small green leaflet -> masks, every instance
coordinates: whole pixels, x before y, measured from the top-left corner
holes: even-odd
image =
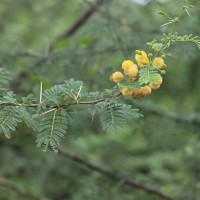
[[[141,69],[139,72],[139,84],[141,85],[151,83],[156,83],[156,81],[162,78],[158,71],[153,67],[149,67],[147,68]]]

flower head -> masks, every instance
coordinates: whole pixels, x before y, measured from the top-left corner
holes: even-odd
[[[148,65],[149,64],[149,60],[147,55],[146,52],[142,51],[137,51],[135,56],[135,60],[136,60],[139,67],[143,67],[144,65]]]
[[[141,87],[134,90],[132,94],[132,98],[136,99],[149,95],[151,92],[151,88],[147,85],[142,87]]]
[[[160,69],[164,67],[165,65],[163,58],[160,57],[156,57],[153,61],[153,66],[157,68],[158,69]]]
[[[140,91],[140,88],[136,88],[136,90],[135,88],[132,94],[132,98],[137,99],[142,97],[142,95]]]
[[[121,88],[120,89],[120,90],[123,96],[132,96],[132,94],[134,90],[135,89],[123,87]]]
[[[122,69],[126,71],[132,67],[133,65],[134,67],[134,63],[130,60],[124,60],[122,63]]]
[[[151,92],[151,86],[150,88],[147,84],[146,86],[140,88],[140,93],[144,96],[146,96],[150,94]]]
[[[161,83],[162,85],[163,79],[162,78],[158,80],[157,79],[156,83],[149,83],[149,87],[152,89],[156,89],[160,88]]]
[[[114,72],[110,77],[110,80],[116,83],[119,83],[122,79],[123,81],[124,76],[121,72],[117,71],[118,72]]]
[[[128,76],[130,77],[128,78],[133,78],[137,76],[138,74],[138,69],[137,65],[134,64],[133,66],[126,70],[124,70],[124,74]]]

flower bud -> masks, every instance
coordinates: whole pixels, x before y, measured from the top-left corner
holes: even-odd
[[[148,57],[153,57],[153,55],[154,54],[150,53],[149,52]]]
[[[167,57],[163,54],[162,56],[161,54],[161,58],[164,59]]]
[[[161,74],[164,75],[166,74],[166,71],[165,70],[161,70]]]

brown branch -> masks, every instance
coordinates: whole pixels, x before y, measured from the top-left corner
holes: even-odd
[[[159,191],[148,187],[143,185],[142,184],[135,181],[132,181],[128,179],[120,177],[113,173],[101,167],[87,161],[83,159],[77,155],[73,154],[68,152],[62,148],[59,147],[58,150],[59,150],[59,154],[65,157],[65,158],[69,158],[69,159],[82,165],[93,171],[95,171],[111,179],[116,182],[120,183],[121,186],[129,186],[136,189],[141,190],[147,193],[152,194],[165,200],[174,200],[176,199],[169,196],[168,196]]]
[[[102,98],[97,100],[91,101],[84,101],[76,102],[65,104],[61,104],[57,106],[53,106],[52,108],[61,108],[68,107],[74,105],[80,105],[78,104],[85,105],[94,105],[102,102],[107,100],[108,99],[112,97],[108,97],[106,98]],[[29,107],[36,108],[40,105],[38,104],[27,104],[23,103],[11,102],[0,102],[0,106],[7,106],[22,107]],[[123,94],[119,93],[118,94],[111,96],[114,97],[118,97],[122,95]],[[50,105],[46,105],[47,108],[51,107]]]
[[[199,127],[200,125],[200,118],[199,114],[194,115],[194,114],[191,116],[184,116],[182,115],[180,116],[173,112],[169,112],[163,111],[153,108],[149,106],[146,106],[142,104],[132,100],[133,101],[129,102],[131,104],[140,109],[156,116],[164,117],[174,121],[174,122],[178,123],[189,124]],[[121,96],[122,94],[121,93],[117,93],[117,94],[112,96],[112,97],[103,98],[92,101],[75,101],[71,103],[61,104],[57,106],[46,105],[47,108],[63,108],[75,105],[94,105],[105,101],[110,98],[117,97]],[[29,107],[36,108],[40,105],[38,104],[29,104],[14,102],[0,102],[0,106],[8,106],[25,107]]]
[[[35,200],[48,200],[45,198],[40,198],[35,196],[34,194],[30,193],[23,188],[17,184],[11,182],[4,178],[0,178],[0,186],[11,189],[12,190],[17,193],[21,196],[29,198]]]
[[[37,108],[39,104],[26,104],[22,103],[8,102],[2,102],[1,101],[0,106],[7,106],[22,107],[30,107]]]
[[[70,28],[68,28],[62,33],[53,40],[49,45],[47,49],[47,52],[49,52],[53,51],[53,49],[57,41],[61,39],[67,38],[71,36],[80,28],[87,22],[96,11],[97,10],[99,5],[100,5],[102,1],[97,1],[97,2],[92,4],[88,10],[74,22]]]

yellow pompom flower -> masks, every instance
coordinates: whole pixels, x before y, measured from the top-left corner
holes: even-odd
[[[135,56],[135,60],[136,60],[139,67],[143,67],[144,65],[148,65],[149,64],[149,60],[147,55],[146,52],[142,51],[137,51],[136,55]]]
[[[156,81],[158,83],[150,83],[149,86],[151,89],[156,89],[160,88],[161,83],[162,85],[163,79],[162,78]]]
[[[153,61],[153,63],[152,63],[154,67],[157,67],[155,68],[160,69],[164,67],[165,65],[163,58],[159,57],[156,57]]]
[[[134,90],[135,89],[130,88],[122,87],[124,88],[120,88],[120,90],[123,96],[132,96],[132,94]]]
[[[132,93],[132,98],[137,99],[141,98],[142,96],[141,91],[140,93],[140,88],[138,88],[134,89],[134,91]]]
[[[142,96],[146,96],[150,94],[151,92],[151,86],[150,88],[147,84],[146,86],[140,88],[140,92]]]
[[[150,83],[149,86],[151,89],[156,89],[160,88],[160,85],[158,84]]]
[[[134,90],[132,94],[132,98],[136,99],[146,96],[150,94],[152,90],[151,89],[148,85],[141,87]]]
[[[162,76],[160,79],[156,81],[158,85],[159,83],[161,85],[163,81],[163,80]]]
[[[130,77],[128,78],[133,78],[137,76],[138,74],[138,69],[137,65],[134,64],[134,65],[127,70],[124,70],[124,74],[128,76]]]
[[[125,72],[126,71],[132,67],[133,65],[134,67],[134,63],[130,60],[124,60],[122,63],[122,68]]]
[[[123,80],[124,76],[121,72],[117,71],[118,72],[114,72],[110,77],[110,80],[116,83],[118,83]]]

